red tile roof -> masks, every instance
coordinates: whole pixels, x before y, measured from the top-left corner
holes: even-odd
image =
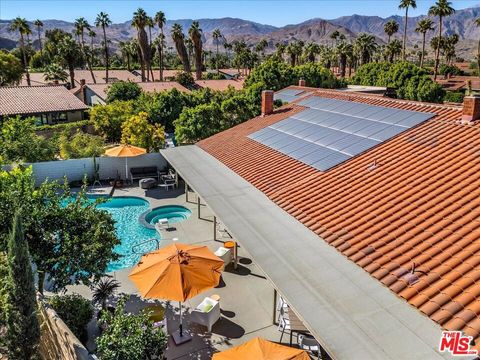
[[[319,90],[315,95],[395,108],[435,113],[435,117],[325,172],[321,172],[250,139],[246,136],[271,124],[282,120],[303,108],[291,103],[269,116],[256,118],[202,141],[198,145],[257,187],[279,205],[347,257],[447,330],[461,330],[478,340],[480,333],[480,214],[480,122],[471,125],[461,124],[461,108],[390,99],[374,96]],[[480,340],[475,347],[480,350]]]
[[[234,89],[239,90],[243,89],[243,80],[230,80],[224,79],[226,80],[196,80],[195,82],[199,87],[204,88],[209,88],[213,90],[224,91],[228,89],[229,87],[233,87]]]
[[[68,89],[61,85],[55,86],[0,87],[0,116],[6,115],[29,114],[38,114],[42,113],[67,111],[86,110],[88,107],[72,93]]]
[[[136,83],[141,87],[143,91],[148,92],[159,92],[161,91],[170,90],[174,88],[180,91],[185,92],[191,92],[186,88],[179,83],[172,81],[167,82],[149,82],[141,83],[143,82]],[[87,86],[100,97],[105,100],[107,96],[107,88],[112,84],[88,84]]]

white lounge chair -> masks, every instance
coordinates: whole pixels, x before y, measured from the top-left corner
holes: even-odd
[[[220,258],[224,261],[225,266],[231,263],[233,259],[232,253],[231,250],[224,247],[220,247],[215,251],[215,255]]]
[[[161,234],[161,231],[164,230],[168,229],[170,227],[169,222],[167,218],[161,218],[163,219],[159,219],[155,225],[155,228],[158,233]]]
[[[191,321],[202,325],[206,326],[209,332],[211,332],[212,326],[219,320],[220,316],[220,306],[219,302],[207,297],[191,312],[190,319]]]

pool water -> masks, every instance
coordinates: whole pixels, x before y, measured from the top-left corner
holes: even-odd
[[[158,207],[153,209],[145,215],[145,221],[150,224],[154,225],[156,223],[161,219],[168,219],[170,225],[171,224],[176,223],[187,219],[191,215],[191,211],[187,208],[182,206],[173,205],[164,206]]]
[[[157,243],[154,241],[146,241],[152,238],[160,239],[159,234],[154,230],[146,228],[138,222],[139,216],[149,208],[149,202],[141,198],[135,197],[114,197],[98,205],[99,208],[110,213],[115,221],[115,226],[117,234],[122,243],[115,247],[115,252],[122,256],[118,260],[110,263],[107,268],[107,272],[115,271],[120,269],[134,266],[139,260],[142,254],[156,249]],[[133,244],[134,245],[145,241],[147,242],[132,249]]]
[[[91,202],[95,202],[99,198],[105,198],[105,201],[97,205],[97,208],[104,210],[110,213],[115,223],[115,227],[117,235],[121,241],[121,244],[117,245],[114,250],[121,257],[116,261],[112,261],[107,267],[106,271],[109,272],[131,267],[138,263],[142,255],[157,248],[157,242],[161,240],[161,237],[153,226],[159,219],[168,218],[170,223],[175,223],[186,219],[191,215],[191,211],[183,206],[171,205],[158,207],[149,211],[150,203],[146,200],[139,197],[115,197],[109,198],[105,195],[88,194],[87,196]],[[157,241],[147,241],[151,239],[156,239]]]

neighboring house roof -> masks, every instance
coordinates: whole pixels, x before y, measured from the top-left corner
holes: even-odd
[[[45,73],[42,72],[38,73],[32,73],[28,74],[30,75],[31,86],[38,86],[50,84],[53,84],[53,82],[46,81],[44,78],[44,74]],[[22,79],[19,85],[20,86],[28,86],[25,73],[24,75],[23,73]]]
[[[168,90],[170,90],[174,88],[180,91],[185,92],[189,92],[189,90],[180,84],[176,82],[171,81],[169,82],[158,82],[136,83],[141,87],[143,91],[148,92],[158,92]],[[87,87],[103,100],[106,100],[108,89],[112,84],[87,84]]]
[[[441,76],[437,78],[437,82],[446,90],[450,91],[454,91],[465,90],[467,87],[466,83],[469,79],[471,82],[473,90],[480,90],[480,79],[476,76],[452,76],[446,79]],[[433,80],[433,76],[432,77]]]
[[[238,76],[240,76],[240,72],[236,69],[219,69],[220,72],[228,75],[233,77]]]
[[[199,87],[204,88],[209,88],[213,90],[223,91],[228,89],[229,87],[230,86],[237,90],[239,90],[243,89],[243,81],[239,80],[228,80],[224,79],[226,80],[196,80],[195,82]]]
[[[202,141],[196,144],[226,165],[264,193],[273,201],[328,243],[387,287],[393,292],[446,329],[462,331],[478,340],[475,347],[480,350],[480,286],[476,283],[480,278],[480,123],[461,124],[462,107],[431,104],[391,99],[376,96],[319,89],[312,96],[330,99],[336,99],[396,109],[433,113],[433,117],[358,155],[324,172],[316,169],[249,138],[248,136],[305,109],[293,102],[264,117],[258,117]]]
[[[127,70],[109,70],[109,83],[112,83],[116,81],[127,81],[140,82],[142,77],[136,75],[131,72]],[[85,79],[86,83],[90,84],[94,83],[91,74],[89,70],[75,70],[75,81],[80,84],[80,80]],[[106,83],[106,74],[105,70],[93,70],[95,78],[97,84],[101,84]]]
[[[72,93],[62,85],[56,86],[0,87],[0,116],[8,115],[27,114],[36,114],[54,112],[72,111],[81,110],[86,110],[88,107]]]

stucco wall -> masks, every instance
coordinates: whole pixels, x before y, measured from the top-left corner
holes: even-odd
[[[32,166],[37,185],[44,181],[47,177],[50,180],[61,180],[66,175],[69,181],[73,181],[82,180],[85,174],[89,177],[93,177],[94,171],[93,158],[78,159],[54,161],[33,163]],[[121,179],[125,179],[126,159],[128,163],[128,169],[133,167],[156,166],[159,170],[166,167],[167,163],[161,154],[157,153],[151,153],[130,158],[117,158],[103,157],[97,158],[97,164],[99,164],[100,179],[116,178],[118,173]]]

